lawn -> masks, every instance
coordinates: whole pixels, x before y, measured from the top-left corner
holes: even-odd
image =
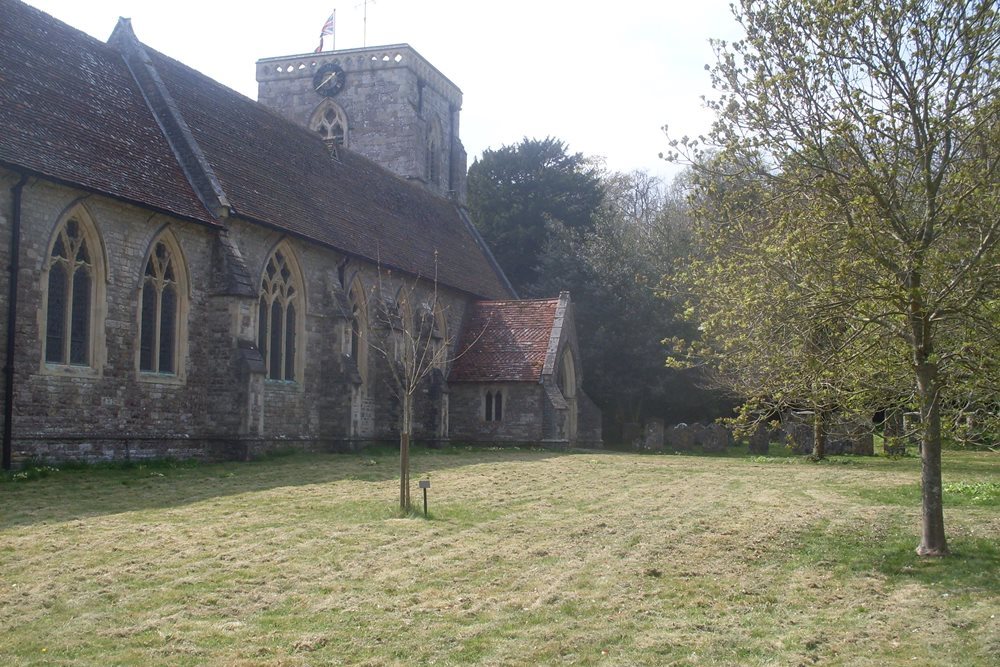
[[[1000,650],[1000,458],[990,454],[945,452],[946,522],[954,557],[927,561],[914,556],[919,527],[917,459],[837,458],[821,465],[782,457],[643,455],[604,452],[478,451],[459,449],[415,454],[414,478],[430,478],[430,518],[394,513],[396,459],[390,454],[289,456],[260,462],[50,471],[44,478],[0,480],[0,664],[116,665],[539,664],[650,665],[886,665],[994,664]]]

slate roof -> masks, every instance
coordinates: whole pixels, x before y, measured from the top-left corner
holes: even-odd
[[[0,162],[60,181],[209,224],[217,224],[192,189],[118,51],[18,1],[0,0]]]
[[[469,350],[455,360],[449,378],[449,382],[539,382],[553,330],[559,299],[521,300],[482,301],[472,304],[457,351]]]
[[[142,45],[224,194],[232,214],[375,262],[448,285],[480,297],[505,298],[512,295],[502,275],[454,203],[407,182],[361,156],[343,149],[334,160],[320,137],[179,62]],[[0,0],[0,128],[0,160],[56,179],[211,224],[219,224],[192,189],[135,82],[117,50],[15,0]]]

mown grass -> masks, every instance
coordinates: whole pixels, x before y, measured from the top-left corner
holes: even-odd
[[[564,664],[604,665],[993,664],[1000,651],[1000,523],[994,495],[999,459],[986,453],[945,452],[946,516],[953,557],[926,561],[914,556],[919,527],[917,459],[843,458],[847,465],[806,463],[801,458],[461,450],[419,452],[413,459],[413,478],[431,478],[430,516],[400,517],[394,508],[396,460],[390,453],[283,457],[256,463],[201,465],[166,463],[97,469],[54,469],[30,478],[0,480],[0,663],[77,665]]]

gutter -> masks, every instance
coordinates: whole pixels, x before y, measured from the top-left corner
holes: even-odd
[[[9,471],[12,466],[12,425],[14,401],[14,363],[20,246],[20,226],[22,191],[29,178],[22,172],[18,181],[11,189],[12,203],[9,278],[9,286],[4,377],[4,424],[2,440],[2,468]]]

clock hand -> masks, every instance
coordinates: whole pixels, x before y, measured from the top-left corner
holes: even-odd
[[[315,90],[318,90],[322,88],[327,85],[330,81],[336,77],[337,73],[332,71],[320,84],[315,87]]]

